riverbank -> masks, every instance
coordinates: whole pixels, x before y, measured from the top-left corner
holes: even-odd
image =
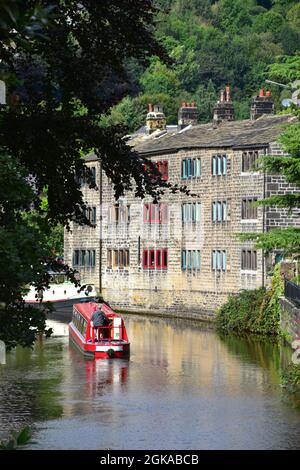
[[[141,449],[156,449],[159,445],[166,449],[277,449],[298,448],[300,440],[300,421],[299,400],[280,386],[281,365],[289,361],[290,351],[287,347],[252,337],[245,338],[229,334],[221,337],[214,329],[212,323],[127,314],[125,318],[127,332],[131,342],[131,360],[88,361],[69,344],[68,337],[56,336],[36,344],[33,350],[16,349],[8,354],[6,367],[2,369],[0,385],[0,428],[7,430],[28,427],[34,431],[26,449]]]
[[[209,323],[213,325],[216,321],[216,314],[213,312],[198,312],[187,310],[181,312],[177,310],[175,311],[172,310],[168,311],[169,310],[164,311],[152,309],[140,309],[120,308],[116,308],[112,307],[115,311],[119,313],[127,313],[135,315],[144,316],[150,316],[164,318],[174,318],[192,320],[198,321],[204,323]]]

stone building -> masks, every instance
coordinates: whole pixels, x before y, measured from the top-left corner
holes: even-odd
[[[105,174],[101,174],[99,162],[93,154],[86,157],[86,164],[93,169],[99,190],[90,189],[85,184],[82,188],[84,198],[90,209],[89,214],[96,227],[83,227],[73,224],[71,233],[65,232],[65,261],[78,270],[83,281],[94,284],[112,305],[126,310],[168,312],[172,315],[211,317],[231,293],[264,285],[267,281],[268,263],[261,250],[256,250],[251,241],[242,242],[236,234],[248,232],[263,232],[275,227],[299,226],[299,212],[290,214],[283,209],[255,206],[254,202],[269,195],[280,194],[294,190],[282,177],[255,171],[255,163],[260,156],[271,154],[283,154],[277,140],[285,125],[293,121],[293,117],[287,115],[277,116],[269,114],[253,119],[255,112],[252,108],[252,120],[234,121],[230,109],[230,96],[224,97],[224,91],[221,97],[222,118],[215,119],[212,123],[195,125],[193,119],[198,114],[194,104],[182,103],[179,128],[167,129],[161,108],[157,108],[158,115],[149,116],[151,131],[137,132],[130,142],[139,153],[157,163],[164,178],[173,183],[186,185],[198,197],[166,193],[159,204],[153,204],[150,198],[138,199],[131,193],[115,202],[112,185]],[[157,116],[159,125],[157,131],[153,128]],[[253,101],[253,109],[256,104],[257,96]],[[152,107],[148,113],[157,112]],[[273,113],[273,108],[269,106],[269,113]]]

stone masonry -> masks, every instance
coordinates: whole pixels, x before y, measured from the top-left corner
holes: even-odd
[[[72,266],[75,250],[95,250],[96,258],[95,267],[76,266],[83,282],[94,284],[99,290],[100,280],[99,260],[100,240],[102,249],[101,266],[102,293],[112,306],[126,310],[163,313],[182,317],[186,316],[213,319],[218,306],[225,302],[229,294],[235,293],[242,289],[251,289],[266,284],[266,269],[262,251],[253,249],[253,242],[242,242],[237,235],[244,232],[262,232],[278,226],[299,225],[298,213],[288,214],[283,210],[258,207],[255,218],[242,218],[242,201],[246,199],[261,199],[268,195],[294,190],[280,177],[243,169],[245,152],[256,152],[256,157],[282,151],[275,140],[281,131],[279,124],[291,118],[273,117],[256,119],[255,123],[248,120],[195,126],[190,129],[155,139],[155,133],[146,139],[132,143],[141,154],[155,162],[160,161],[167,162],[169,182],[186,186],[199,197],[192,198],[183,194],[164,193],[161,203],[166,205],[166,216],[163,223],[145,221],[145,204],[152,204],[150,199],[141,200],[134,197],[133,193],[128,193],[116,203],[127,210],[125,219],[113,218],[112,213],[116,210],[112,184],[103,172],[100,188],[100,165],[95,156],[86,157],[86,165],[96,168],[96,180],[99,191],[83,186],[84,199],[90,207],[96,207],[96,227],[83,227],[73,224],[70,232],[65,232],[65,261]],[[144,267],[144,250],[167,250],[167,266],[163,268]],[[182,161],[201,159],[201,172],[198,176],[182,179]],[[197,220],[184,222],[182,216],[183,204],[200,203],[199,210],[200,215]],[[182,264],[182,250],[200,253],[200,267],[184,268]],[[125,266],[111,263],[108,255],[116,250],[129,250],[129,264]],[[226,202],[226,220],[214,222],[212,208],[215,201]],[[226,168],[221,175],[213,175],[212,160],[217,156],[226,156]],[[221,269],[214,269],[213,255],[215,251],[227,252]],[[255,263],[248,268],[242,265],[242,252],[255,252]],[[100,192],[103,203],[100,208]]]

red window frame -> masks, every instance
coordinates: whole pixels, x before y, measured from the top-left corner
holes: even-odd
[[[157,250],[151,249],[149,250],[143,250],[143,268],[146,269],[167,269],[168,267],[168,249],[159,249]]]
[[[162,268],[162,250],[156,250],[156,268]]]
[[[148,268],[150,269],[154,269],[155,265],[155,250],[149,250],[148,261]]]
[[[151,218],[151,204],[146,203],[145,205],[144,203],[144,222],[150,222]]]
[[[167,221],[167,207],[168,207],[166,203],[153,204],[151,203],[145,203],[144,205],[143,214],[143,218],[144,222],[148,223],[152,223],[156,222],[161,224],[162,223],[166,223]]]
[[[143,250],[143,267],[144,269],[148,268],[148,250]]]
[[[157,169],[161,175],[161,179],[166,180],[168,180],[168,161],[166,160],[162,161],[160,161],[152,162],[152,163],[155,168],[155,165]],[[150,177],[154,179],[155,179],[158,177],[152,173],[151,170],[151,164],[143,164],[144,170],[146,172],[148,172]]]
[[[168,249],[163,249],[162,252],[162,268],[164,269],[168,268]]]
[[[162,172],[161,170],[162,175],[162,179],[164,180],[168,180],[168,161],[164,161],[160,162],[162,166]]]

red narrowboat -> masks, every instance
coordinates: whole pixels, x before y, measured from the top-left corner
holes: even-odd
[[[129,357],[130,347],[123,318],[117,314],[105,303],[101,303],[101,309],[111,322],[108,326],[102,326],[96,329],[92,326],[91,321],[92,315],[99,306],[96,302],[83,302],[73,305],[73,314],[71,323],[69,323],[69,334],[70,340],[86,357],[95,358],[124,358]]]

